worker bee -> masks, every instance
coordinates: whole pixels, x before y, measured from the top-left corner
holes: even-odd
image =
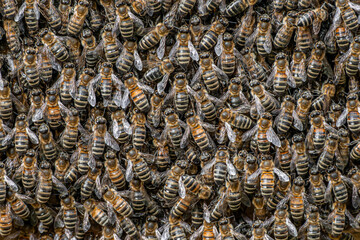
[[[324,67],[328,65],[326,58],[325,60],[326,47],[323,41],[318,41],[312,50],[310,59],[307,66],[307,78],[311,81],[313,81],[317,79],[320,73],[320,72],[323,68]]]
[[[280,134],[284,134],[288,132],[292,124],[293,124],[295,128],[302,132],[303,128],[303,125],[300,119],[295,110],[295,101],[292,96],[288,95],[284,97],[284,99],[281,106],[281,111],[275,120],[275,124],[277,127],[277,132]]]
[[[309,168],[309,163],[310,159],[307,150],[305,143],[305,140],[303,136],[299,134],[295,134],[292,139],[293,143],[293,151],[294,149],[292,160],[291,160],[295,165],[296,170],[298,175],[304,178],[306,178],[308,174]]]
[[[96,163],[94,167],[89,164],[90,168],[87,174],[79,178],[74,184],[74,188],[77,189],[80,187],[80,195],[82,200],[84,200],[90,198],[93,192],[95,193],[98,198],[101,198],[102,192],[102,188],[100,182],[101,169],[101,165]]]
[[[329,197],[332,191],[334,195],[336,202],[342,203],[346,203],[348,199],[348,195],[347,188],[344,181],[343,182],[342,176],[338,169],[335,168],[337,167],[332,166],[327,170],[328,174],[329,182],[325,194],[325,198]]]
[[[355,135],[358,135],[360,130],[357,125],[357,123],[359,120],[360,115],[359,108],[359,103],[357,94],[351,94],[347,96],[347,100],[346,107],[342,113],[341,114],[336,123],[336,126],[338,127],[342,126],[347,120],[349,130]]]
[[[266,76],[266,71],[264,67],[257,61],[256,62],[256,57],[255,53],[252,52],[250,48],[244,48],[241,52],[240,59],[244,65],[245,68],[248,72],[251,78],[257,79],[257,80],[261,81],[265,81],[267,74]]]
[[[247,179],[251,181],[256,179],[260,174],[260,189],[261,193],[265,198],[269,198],[274,191],[275,181],[275,174],[278,176],[281,181],[287,182],[289,181],[289,177],[283,172],[274,166],[274,163],[271,156],[269,155],[264,155],[261,159],[260,168],[259,168]]]
[[[97,3],[95,2],[91,2],[90,4],[91,6],[89,8],[89,13],[90,23],[91,29],[95,31],[99,30],[102,25],[102,16],[100,14]]]
[[[354,10],[358,11],[359,7],[358,5],[345,0],[339,0],[335,2],[336,6],[336,13],[333,21],[335,22],[338,21],[338,18],[342,18],[344,22],[346,27],[351,31],[356,31],[358,27],[358,23],[356,20],[356,15]]]
[[[61,207],[58,214],[56,215],[54,223],[55,223],[55,228],[58,226],[63,226],[68,230],[72,232],[74,232],[76,228],[76,226],[79,220],[78,211],[80,209],[80,205],[79,204],[75,202],[75,200],[73,196],[65,196],[60,199],[60,201]]]
[[[170,52],[168,57],[172,57],[176,55],[177,60],[180,66],[181,67],[185,70],[186,70],[190,62],[190,58],[194,60],[194,61],[198,61],[199,60],[199,56],[191,40],[191,36],[189,31],[189,27],[185,25],[183,25],[182,27],[181,25],[179,32],[177,36],[177,40],[174,46]]]
[[[154,29],[141,38],[140,42],[139,43],[139,49],[143,51],[150,50],[148,49],[152,48],[160,42],[159,47],[157,50],[157,56],[161,59],[164,55],[165,51],[165,47],[166,37],[169,33],[172,28],[172,25],[170,21],[165,20],[164,22],[160,23],[158,23]]]
[[[281,205],[279,206],[278,206],[274,214],[274,227],[273,225],[274,231],[274,235],[275,239],[287,238],[290,235],[297,237],[298,233],[295,226],[290,220],[288,215],[287,206],[285,205]],[[271,220],[267,221],[271,223]]]
[[[91,69],[89,68],[85,68],[81,73],[79,77],[79,79],[76,83],[77,88],[76,91],[74,99],[74,104],[75,108],[81,111],[85,110],[88,102],[88,85],[95,76],[95,72]]]
[[[169,108],[164,111],[165,119],[165,127],[160,137],[161,141],[168,138],[173,146],[176,148],[180,148],[183,134],[182,127],[185,128],[186,124],[180,120],[174,109],[170,108]]]
[[[256,133],[257,142],[258,146],[258,150],[262,153],[267,153],[269,152],[271,143],[275,145],[276,147],[280,147],[281,145],[280,139],[274,131],[272,127],[272,117],[270,113],[266,112],[265,112],[258,121],[258,123],[251,129],[244,133],[242,137],[243,141],[246,141]]]
[[[271,238],[267,233],[265,226],[264,228],[264,224],[261,220],[257,220],[253,223],[252,230],[252,237],[254,240],[258,240],[263,239],[270,240]]]
[[[19,10],[14,19],[17,23],[18,22],[25,16],[25,22],[27,26],[29,32],[32,36],[36,34],[37,33],[39,29],[39,25],[38,20],[40,17],[40,13],[38,7],[37,1],[33,0],[27,0],[20,6]]]
[[[287,85],[288,85],[293,88],[297,87],[296,86],[296,82],[290,70],[288,61],[286,60],[286,56],[284,53],[280,53],[276,55],[276,57],[275,64],[273,70],[269,76],[267,80],[266,84],[268,87],[273,86],[274,92],[275,94],[280,95],[284,95],[287,89]]]
[[[12,191],[17,192],[19,189],[15,182],[9,178],[5,168],[5,164],[4,163],[0,163],[0,180],[1,178],[0,185],[0,202],[3,203],[4,203],[6,196],[6,191],[7,193],[6,187],[8,186]]]
[[[61,68],[59,64],[56,61],[53,55],[49,53],[49,49],[46,47],[44,45],[41,41],[37,41],[37,44],[36,42],[38,57],[37,55],[38,62],[37,60],[39,75],[40,79],[44,81],[45,83],[49,83],[53,76],[53,69],[59,72],[61,72]]]
[[[90,226],[89,215],[97,223],[101,226],[105,226],[109,223],[109,219],[107,214],[103,209],[104,207],[98,202],[93,199],[89,199],[85,201],[83,205],[84,205],[85,210],[83,222],[84,231],[87,232],[89,229],[91,225]]]
[[[46,47],[47,47],[57,60],[64,62],[65,61],[69,58],[69,53],[65,46],[64,45],[56,35],[48,29],[43,29],[39,34],[39,35],[41,38],[41,40]]]
[[[289,43],[291,39],[295,29],[296,19],[297,14],[293,11],[289,11],[291,12],[288,12],[286,17],[284,17],[282,27],[280,28],[275,36],[273,43],[274,43],[275,48],[281,49],[286,47]]]
[[[158,218],[155,216],[151,215],[146,218],[146,221],[144,225],[144,234],[147,239],[152,240],[160,239],[161,238],[161,234],[159,230]]]
[[[0,2],[3,8],[3,11],[2,9],[4,16],[8,19],[14,19],[14,18],[16,15],[16,9],[17,11],[16,2],[13,0],[4,0]]]
[[[16,58],[20,57],[22,51],[21,47],[20,36],[20,31],[18,25],[14,20],[10,19],[4,19],[3,24],[4,22],[4,28],[6,36],[7,44],[9,47],[9,49],[13,56],[17,57]]]
[[[71,1],[69,0],[61,0],[58,7],[58,10],[60,14],[61,18],[61,29],[59,30],[59,34],[64,35],[67,33],[68,25],[70,16],[70,12],[72,8],[71,7]]]
[[[40,8],[39,10],[41,14],[42,14],[49,24],[51,28],[58,32],[61,28],[62,24],[61,19],[62,21],[61,16],[60,14],[54,5],[53,0],[44,0],[46,1],[41,1],[38,3]]]
[[[82,28],[89,10],[89,2],[85,0],[81,0],[83,1],[79,1],[74,8],[73,13],[73,15],[71,16],[67,26],[67,30],[68,34],[76,36],[80,32]]]
[[[281,147],[277,148],[276,149],[275,162],[277,166],[278,163],[279,168],[283,171],[289,174],[290,172],[290,166],[292,159],[293,154],[288,140],[282,135],[279,138],[281,142]]]
[[[114,24],[116,19],[116,12],[115,8],[114,3],[113,1],[105,0],[100,0],[100,5],[104,8],[105,12],[105,16],[109,23]]]
[[[306,222],[300,227],[298,236],[302,236],[306,234],[307,239],[320,239],[321,234],[321,230],[320,215],[319,210],[316,206],[312,205],[310,205],[310,207],[306,210],[308,210],[306,216]],[[307,231],[306,232],[306,233],[303,232]]]
[[[130,38],[134,36],[135,29],[135,24],[137,24],[140,26],[144,26],[143,22],[130,11],[128,6],[122,2],[120,2],[116,4],[117,23],[118,21],[119,23],[119,29],[121,34],[124,39],[126,39]]]
[[[324,171],[330,167],[333,163],[333,159],[335,156],[335,152],[339,151],[338,150],[338,135],[334,133],[330,133],[327,137],[323,151],[318,160],[317,166],[320,171]]]
[[[104,157],[105,157],[105,168],[107,173],[107,177],[105,174],[103,178],[108,177],[113,185],[118,189],[120,190],[124,188],[126,183],[125,178],[125,174],[124,176],[123,170],[117,158],[116,157],[115,152],[111,151],[107,151]]]
[[[244,47],[246,43],[248,38],[249,38],[254,34],[253,31],[254,31],[253,28],[256,21],[254,11],[247,11],[245,15],[241,18],[241,22],[239,27],[236,32],[235,30],[234,36],[234,40],[237,46],[241,47],[242,48]]]
[[[115,27],[111,24],[109,23],[105,25],[101,34],[102,39],[97,48],[102,47],[104,51],[106,59],[106,60],[112,64],[116,63],[116,62],[120,55],[120,46],[121,46],[119,41],[116,37],[113,31],[113,27]]]
[[[67,63],[62,70],[60,78],[57,80],[51,88],[54,89],[61,89],[59,90],[60,96],[60,98],[63,103],[67,105],[75,96],[76,88],[76,79],[75,81],[76,74],[75,65],[71,63]]]
[[[203,25],[199,16],[195,14],[194,16],[193,14],[190,20],[190,26],[189,28],[191,36],[191,41],[198,53],[200,50],[199,45],[203,35],[204,34],[203,29],[204,31],[204,25]]]
[[[240,54],[235,47],[234,41],[233,40],[233,36],[229,33],[225,33],[215,47],[215,52],[220,58],[219,62],[220,66],[224,73],[230,76],[235,72],[236,66],[236,56],[240,56],[238,55]]]
[[[41,152],[45,159],[49,161],[54,160],[57,156],[57,149],[55,141],[49,127],[44,123],[40,125],[38,129],[39,134],[40,146]]]
[[[54,220],[53,213],[50,208],[45,205],[46,204],[42,204],[35,202],[30,205],[34,208],[35,212],[35,214],[37,218],[40,222],[38,228],[39,232],[45,232],[49,231],[50,226],[52,225]]]
[[[213,48],[214,48],[216,44],[221,40],[218,39],[222,38],[222,34],[225,32],[228,25],[228,21],[227,19],[222,17],[223,18],[220,18],[214,22],[212,24],[210,28],[204,35],[199,44],[199,49],[202,51],[209,51]]]
[[[339,81],[342,71],[344,63],[345,65],[345,70],[346,74],[350,77],[352,77],[356,75],[358,71],[359,70],[353,66],[358,66],[359,62],[360,46],[360,36],[356,36],[351,44],[349,50],[342,56],[341,57],[335,69],[335,81]]]
[[[112,209],[113,209],[122,216],[125,217],[131,216],[133,214],[133,210],[129,203],[121,197],[119,193],[113,189],[110,188],[105,192],[103,196],[104,200],[108,203],[108,207],[110,205]]]
[[[144,76],[143,76],[145,81],[149,83],[152,83],[157,81],[161,79],[161,81],[157,83],[157,89],[159,93],[163,93],[167,85],[170,75],[175,69],[175,62],[173,58],[169,59],[170,58],[166,58],[159,64],[145,72]]]
[[[26,76],[24,76],[28,83],[30,87],[36,87],[38,86],[40,82],[38,65],[38,61],[36,53],[36,50],[33,48],[27,48],[27,50],[25,52],[23,60],[24,64],[24,70],[23,68],[24,74]]]
[[[310,110],[311,105],[312,101],[312,95],[310,91],[304,91],[301,95],[297,101],[296,111],[303,124],[303,126],[306,122],[307,116]]]
[[[294,51],[291,63],[290,62],[290,67],[291,73],[295,81],[297,87],[302,85],[305,81],[306,83],[306,66],[305,62],[306,60],[306,54],[303,52],[298,48],[297,47]]]
[[[299,27],[304,27],[312,25],[314,34],[316,35],[319,33],[321,26],[321,22],[325,21],[328,17],[328,7],[326,3],[324,3],[319,7],[306,12],[299,17],[296,24]]]
[[[80,62],[80,65],[82,65],[86,64],[87,67],[95,67],[99,59],[99,51],[97,51],[96,39],[91,30],[87,28],[85,28],[81,33],[80,38],[82,47],[84,48],[82,54],[81,59],[80,61],[84,61],[85,59],[85,64],[84,62]]]
[[[346,204],[347,203],[336,201],[335,201],[332,206],[333,210],[328,216],[327,221],[330,226],[329,233],[330,237],[337,238],[341,237],[343,232],[345,228],[345,220],[347,216],[350,221],[350,224],[354,226],[354,219],[347,209]]]
[[[0,210],[0,234],[1,236],[5,236],[10,235],[11,232],[13,228],[13,219],[10,208],[10,205],[6,204],[7,205],[1,205]]]
[[[276,209],[278,205],[281,206],[280,203],[282,204],[288,196],[291,189],[291,187],[290,176],[288,182],[284,181],[278,180],[274,193],[268,198],[266,203],[267,205],[268,210],[272,211]]]
[[[124,47],[122,52],[121,52],[120,56],[116,62],[116,66],[119,72],[119,73],[123,74],[128,73],[131,68],[133,64],[137,70],[141,71],[143,67],[143,65],[141,59],[136,49],[137,45],[135,39],[131,38],[125,42],[123,46]]]
[[[245,0],[247,1],[239,0],[234,0],[229,4],[227,5],[224,11],[224,15],[227,17],[233,17],[239,14],[249,7],[249,8],[256,4],[257,1],[255,0]]]
[[[257,53],[258,52],[261,56],[265,56],[271,53],[272,49],[271,25],[270,21],[272,19],[266,14],[260,16],[260,20],[255,31],[246,39],[245,46],[247,47],[251,47],[256,40]]]
[[[114,112],[113,112],[111,116],[112,122],[112,131],[114,138],[118,140],[121,143],[123,143],[127,141],[129,137],[132,133],[132,129],[129,123],[126,118],[125,112],[122,110],[118,110]]]

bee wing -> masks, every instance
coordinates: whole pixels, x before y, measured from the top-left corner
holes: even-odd
[[[157,85],[157,90],[158,88],[159,93],[163,93],[166,87],[167,83],[169,79],[169,74],[165,74],[162,79]]]
[[[264,45],[264,49],[266,52],[266,53],[270,54],[272,50],[272,40],[271,33],[271,29],[270,27],[268,31],[267,31],[265,40]]]
[[[127,182],[130,182],[132,180],[133,176],[133,164],[131,160],[128,160],[127,162],[127,166],[125,176]]]
[[[326,130],[333,133],[337,133],[337,130],[328,124],[329,123],[324,122],[324,126]]]
[[[165,36],[161,38],[159,46],[156,52],[159,59],[162,59],[164,56],[165,52],[166,36]]]
[[[54,185],[55,185],[58,190],[58,192],[62,195],[64,195],[68,194],[68,191],[64,184],[53,175],[52,176],[52,181]]]
[[[84,181],[87,179],[88,175],[86,174],[82,176],[78,179],[77,180],[74,184],[74,188],[73,186],[74,189],[79,189]]]
[[[88,100],[89,104],[93,107],[95,107],[96,103],[96,97],[95,93],[93,80],[91,80],[88,86]]]
[[[100,177],[100,175],[98,175],[95,181],[95,195],[100,199],[102,199],[103,187],[101,184]]]
[[[170,229],[169,225],[167,226],[166,226],[162,234],[161,239],[162,240],[169,240],[170,238]]]
[[[344,110],[339,117],[336,123],[336,127],[341,127],[345,122],[347,118],[348,113],[348,111],[349,113],[348,108],[345,108]]]
[[[32,131],[27,127],[26,126],[26,131],[32,143],[37,144],[39,144],[39,141],[35,133]]]
[[[118,144],[115,139],[111,136],[109,132],[106,132],[105,135],[105,141],[106,145],[110,146],[112,148],[117,151],[121,150],[120,149],[119,145]]]
[[[329,78],[333,78],[334,77],[334,73],[332,68],[327,59],[328,58],[324,58],[323,60],[324,70],[324,74],[328,76]]]
[[[14,17],[15,22],[19,22],[24,16],[24,12],[26,7],[26,2],[24,2],[19,9],[17,15],[16,13],[15,19]]]
[[[229,78],[228,78],[227,74],[224,74],[226,73],[214,64],[212,64],[212,66],[214,70],[217,74],[220,80],[224,80],[224,81],[228,82]]]
[[[271,126],[267,131],[266,133],[267,137],[267,140],[275,145],[275,146],[280,147],[281,147],[281,142],[279,138]]]
[[[152,94],[154,93],[154,89],[147,85],[139,82],[137,83],[138,85],[138,87],[145,91],[150,93],[151,94]],[[165,76],[163,77],[163,81],[164,79],[167,74],[165,74]],[[168,77],[167,78],[168,80]]]
[[[115,90],[114,96],[113,97],[113,101],[117,107],[121,107],[121,104],[122,94],[120,90]]]
[[[247,240],[247,238],[242,234],[233,230],[234,229],[230,229],[231,234],[237,239],[240,240]]]
[[[158,127],[160,123],[161,117],[161,107],[160,107],[156,109],[155,108],[154,113],[152,117],[152,120],[155,127]]]
[[[170,91],[166,96],[163,103],[165,106],[168,102],[169,101],[174,97],[176,92],[175,87],[172,87]],[[190,88],[188,85],[185,87]]]
[[[273,84],[274,78],[276,74],[277,70],[276,66],[274,66],[272,71],[267,79],[266,84],[267,87],[271,87]]]
[[[292,236],[297,237],[298,235],[297,229],[296,229],[295,225],[291,222],[289,218],[286,218],[286,225],[288,226],[289,232]]]
[[[225,136],[227,135],[227,131],[225,126],[223,126],[220,131],[220,136],[219,134],[218,142],[219,144],[223,144],[225,140]]]
[[[90,229],[91,225],[89,219],[89,213],[90,212],[86,211],[85,210],[83,218],[83,222],[82,226],[85,233],[86,232]]]
[[[223,39],[223,34],[219,34],[218,36],[217,43],[215,47],[215,52],[217,56],[221,56],[223,49],[222,45]]]
[[[290,87],[295,88],[296,88],[296,82],[293,76],[291,71],[290,70],[288,66],[286,68],[287,82]]]
[[[121,107],[124,109],[126,109],[130,102],[129,94],[130,94],[129,90],[126,88],[124,92],[123,97],[121,101]]]
[[[294,123],[294,127],[300,131],[303,131],[303,126],[302,122],[299,117],[295,110],[293,110],[292,117],[293,115]]]
[[[360,5],[349,1],[350,2],[348,2],[350,7],[355,11],[358,13],[360,12]]]
[[[247,39],[245,42],[245,46],[246,48],[250,48],[254,43],[257,37],[259,32],[258,27]]]
[[[190,57],[195,61],[199,61],[199,55],[196,49],[193,45],[190,39],[188,42],[188,47],[190,51]]]
[[[182,179],[182,177],[181,175],[178,181],[178,185],[179,185],[178,189],[178,193],[180,197],[180,198],[184,199],[186,195],[186,189],[184,183]]]
[[[350,223],[350,227],[351,226],[356,229],[360,228],[359,227],[359,223],[358,222],[349,211],[350,210],[346,209],[345,212],[346,217],[348,217]]]
[[[210,172],[210,170],[216,162],[216,158],[214,158],[202,168],[201,174],[203,175],[207,173],[209,170]]]
[[[313,33],[314,35],[318,35],[320,31],[321,27],[321,22],[317,17],[313,22]]]
[[[8,145],[14,136],[16,131],[16,128],[12,129],[12,131],[6,135],[3,141],[1,142],[2,146],[4,146]]]
[[[130,11],[128,11],[128,14],[129,16],[132,20],[143,28],[144,28],[144,24],[142,20],[135,15]]]
[[[275,167],[274,168],[274,173],[279,177],[280,181],[285,182],[289,182],[290,180],[287,174],[286,174],[279,169]]]
[[[177,41],[176,42],[172,48],[169,53],[169,58],[171,58],[175,56],[179,47],[180,43],[181,42]]]
[[[190,133],[190,128],[188,125],[185,129],[185,131],[180,143],[180,147],[183,148],[184,148],[188,145],[188,141]]]
[[[260,99],[255,95],[254,94],[255,106],[258,114],[261,115],[265,112],[265,109],[261,103]]]
[[[359,195],[358,191],[359,192],[358,188],[354,185],[353,184],[352,195],[352,204],[355,209],[357,209],[359,207],[360,201]]]
[[[202,70],[200,66],[199,67],[197,70],[197,71],[194,76],[191,80],[191,84],[192,86],[199,81],[201,74]]]
[[[256,132],[258,129],[258,125],[255,125],[253,128],[247,131],[242,135],[242,139],[244,142],[251,138]]]
[[[199,239],[200,235],[201,237],[204,230],[204,225],[202,225],[190,236],[190,240],[194,240]]]
[[[232,129],[230,124],[226,122],[225,123],[225,129],[228,137],[231,142],[235,142],[236,140],[236,135],[234,131]]]
[[[134,53],[134,65],[136,68],[137,69],[140,71],[142,71],[143,67],[143,64],[139,54],[137,50],[135,50]]]
[[[262,172],[261,168],[258,168],[256,171],[247,178],[248,181],[252,181],[256,180],[261,173]]]
[[[237,175],[237,171],[236,169],[229,159],[226,159],[227,171],[229,175]]]
[[[19,189],[16,183],[10,179],[7,175],[4,175],[4,179],[6,183],[12,191],[17,192],[18,192]]]

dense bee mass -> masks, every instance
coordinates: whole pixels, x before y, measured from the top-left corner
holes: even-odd
[[[360,82],[360,0],[39,0],[0,0],[0,239],[67,240],[131,240],[296,240],[341,240],[360,239]]]

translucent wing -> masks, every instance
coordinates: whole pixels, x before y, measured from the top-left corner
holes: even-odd
[[[218,35],[217,43],[215,47],[215,52],[217,56],[220,56],[223,50],[222,47],[223,35],[221,34]]]
[[[234,166],[229,159],[226,159],[227,171],[229,175],[236,175],[237,173],[237,171]]]
[[[15,19],[14,17],[15,22],[19,22],[24,16],[24,12],[26,7],[26,2],[24,2],[19,9],[17,15],[16,13]]]
[[[35,109],[35,112],[33,116],[32,117],[32,121],[34,122],[43,118],[43,114],[46,108],[46,103],[42,105],[41,108],[37,109]]]
[[[157,55],[159,59],[162,59],[163,58],[165,53],[165,49],[166,37],[162,37],[160,41],[159,47],[158,48],[156,52],[157,52]]]
[[[100,179],[100,176],[98,175],[95,181],[95,194],[100,200],[102,197],[103,187],[102,187]]]
[[[186,190],[183,182],[182,177],[180,177],[178,182],[179,186],[178,191],[180,198],[184,199],[186,195]]]
[[[360,12],[360,5],[349,1],[349,5],[352,9],[358,13]]]
[[[137,69],[140,71],[142,71],[143,67],[143,64],[139,54],[137,50],[135,50],[134,52],[134,56],[135,62],[134,60],[134,65],[136,68]]]
[[[315,19],[313,22],[313,31],[314,35],[318,35],[321,28],[321,21],[319,19]]]
[[[274,173],[277,174],[278,178],[279,176],[280,181],[285,182],[289,182],[290,180],[287,174],[286,174],[279,169],[275,167],[274,168]]]
[[[140,88],[145,91],[150,93],[151,94],[155,93],[154,92],[154,89],[147,85],[139,82],[137,83],[139,87]]]
[[[216,162],[216,158],[213,158],[212,160],[203,167],[201,172],[202,174],[206,174],[213,166]]]
[[[252,181],[256,180],[261,173],[262,171],[259,167],[256,171],[247,178],[248,181]]]
[[[243,141],[247,141],[249,139],[255,134],[258,129],[258,127],[256,124],[253,128],[247,131],[242,135],[242,139]]]
[[[55,185],[57,189],[60,194],[60,195],[64,195],[68,194],[68,191],[64,184],[53,175],[52,176],[52,181],[54,185]]]
[[[123,120],[123,126],[127,134],[131,135],[132,133],[132,128],[130,124],[129,123],[126,118],[123,118],[122,122]]]
[[[226,132],[228,137],[231,142],[235,142],[236,140],[236,135],[234,131],[232,129],[230,124],[226,122],[225,121],[225,126]]]
[[[167,74],[165,74],[162,79],[157,85],[157,90],[158,88],[159,93],[163,93],[166,87],[169,77],[169,75]]]
[[[281,142],[279,138],[271,126],[267,131],[266,133],[267,137],[267,140],[274,144],[275,146],[280,147],[281,147]]]
[[[272,43],[271,38],[272,40],[271,33],[271,29],[270,27],[266,34],[266,38],[264,44],[264,49],[266,52],[266,53],[270,54],[272,50]]]
[[[184,134],[181,140],[180,145],[181,148],[185,148],[186,147],[188,143],[188,139],[190,134],[190,127],[186,127],[185,130]]]
[[[170,229],[168,225],[167,227],[165,227],[163,234],[162,232],[161,240],[169,240],[170,238]]]
[[[88,85],[88,100],[89,104],[93,107],[95,107],[96,103],[96,97],[94,87],[95,81],[93,78],[93,81],[92,79]]]
[[[121,91],[117,90],[116,90],[114,95],[113,98],[113,102],[117,105],[115,106],[121,107],[122,94]]]
[[[277,68],[275,67],[273,67],[273,69],[271,73],[267,79],[266,84],[267,87],[271,87],[273,84],[274,78],[276,74]]]
[[[157,127],[159,126],[161,118],[161,107],[160,107],[156,109],[155,108],[154,113],[152,119],[154,126]]]
[[[118,144],[114,138],[107,132],[105,134],[105,141],[106,145],[110,146],[112,148],[117,151],[121,150],[120,149],[119,145]]]
[[[227,131],[225,127],[226,126],[223,126],[220,131],[220,136],[219,134],[218,142],[219,144],[223,144],[225,140],[225,137],[227,133]]]
[[[216,130],[215,125],[208,123],[204,122],[201,122],[202,127],[209,131],[210,132],[214,132]]]
[[[355,209],[357,209],[359,206],[359,199],[360,201],[359,196],[358,189],[354,184],[352,191],[352,204]]]
[[[190,51],[190,57],[195,61],[199,61],[199,57],[198,53],[196,49],[193,45],[191,41],[189,39],[188,43],[188,47]]]
[[[125,176],[127,182],[130,182],[132,180],[133,176],[133,165],[132,161],[128,160],[130,161],[127,161],[127,166]]]
[[[204,230],[204,225],[202,225],[190,236],[190,240],[195,240],[199,239],[200,235],[201,237]]]
[[[348,108],[345,108],[344,110],[339,117],[336,123],[336,127],[341,127],[345,122],[347,118],[348,113],[348,111],[349,113]]]
[[[254,94],[255,106],[258,114],[261,115],[265,112],[265,109],[261,103],[260,99],[255,95]]]
[[[297,230],[293,223],[288,219],[290,218],[286,218],[286,225],[288,226],[289,232],[292,236],[297,237],[298,235]]]
[[[180,43],[181,42],[177,41],[176,42],[170,51],[169,56],[169,58],[171,58],[175,56],[179,47]]]
[[[192,86],[199,81],[201,74],[202,70],[200,66],[197,71],[191,81],[191,84]]]
[[[295,110],[293,110],[292,117],[293,115],[294,123],[294,127],[300,131],[303,131],[303,126],[302,122],[299,117]]]
[[[89,156],[90,160],[89,158],[88,165],[92,170],[95,169],[96,165],[96,161],[92,153],[90,153]]]
[[[27,127],[26,129],[27,135],[28,133],[29,139],[30,139],[32,143],[37,144],[39,144],[39,141],[35,133],[32,131]]]
[[[245,43],[245,47],[249,48],[250,47],[253,45],[257,37],[259,32],[257,28],[247,39]]]
[[[230,231],[236,239],[241,240],[247,240],[247,239],[243,234],[236,232],[232,229]]]
[[[87,232],[90,228],[91,225],[89,219],[89,212],[87,211],[85,211],[83,218],[84,218],[83,221],[83,226],[84,232]]]
[[[121,107],[124,109],[126,109],[130,102],[129,94],[130,94],[129,90],[126,88],[124,92],[122,101],[121,102]]]
[[[220,80],[224,80],[224,81],[228,82],[229,79],[226,73],[214,64],[212,64],[212,66],[214,70],[217,74]]]
[[[18,192],[19,189],[16,183],[11,180],[7,175],[4,175],[4,179],[6,183],[12,191],[17,192]]]
[[[287,82],[290,87],[295,88],[296,88],[296,82],[292,74],[292,73],[288,67],[286,67]]]
[[[3,145],[1,146],[5,146],[8,145],[14,136],[16,131],[16,128],[13,128],[11,132],[7,134],[1,144]]]

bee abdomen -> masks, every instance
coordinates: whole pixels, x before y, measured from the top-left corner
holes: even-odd
[[[166,200],[171,200],[175,198],[177,196],[178,190],[179,184],[178,186],[178,181],[174,180],[176,179],[169,178],[166,182],[164,188],[163,195]]]
[[[201,40],[199,44],[199,47],[201,51],[207,51],[211,49],[216,45],[218,36],[214,31],[211,30],[207,32]]]
[[[183,69],[187,69],[186,68],[190,62],[190,51],[188,47],[186,46],[181,46],[178,48],[177,55],[177,59],[179,63],[179,64]]]
[[[145,142],[146,134],[146,130],[145,126],[136,126],[134,130],[133,141],[133,145],[136,149],[140,150],[143,146]]]
[[[81,192],[81,197],[82,199],[86,199],[90,197],[94,189],[95,185],[95,181],[89,178],[88,179],[87,178],[83,184],[82,183],[80,194]]]
[[[74,209],[64,210],[64,223],[66,228],[70,230],[75,230],[76,224],[78,222],[76,210]]]
[[[49,199],[51,195],[52,189],[52,181],[50,180],[45,180],[47,181],[42,181],[39,186],[39,188],[36,197],[37,198],[37,202],[42,203],[46,203]]]
[[[120,24],[120,32],[123,38],[125,39],[130,38],[132,37],[134,32],[134,27],[133,22],[130,18],[129,20],[121,21]]]

